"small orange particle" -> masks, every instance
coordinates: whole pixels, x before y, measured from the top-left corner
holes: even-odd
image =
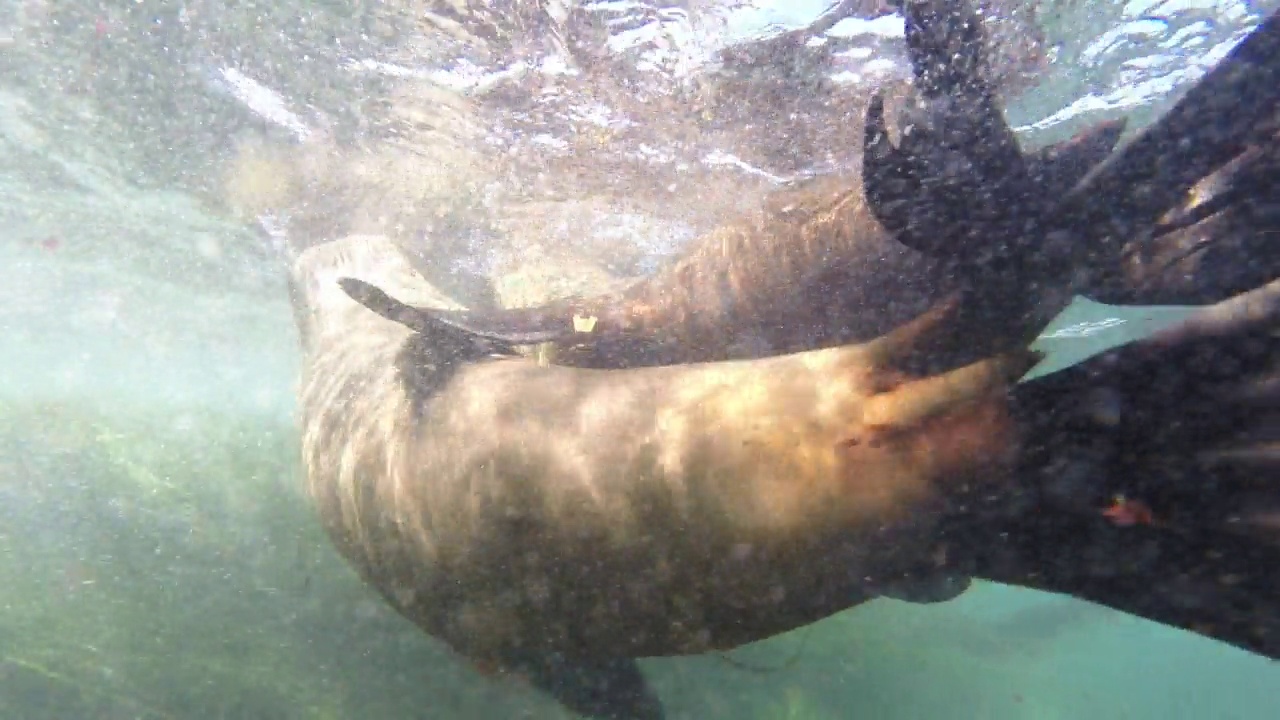
[[[1125,527],[1136,525],[1155,525],[1155,516],[1149,506],[1138,500],[1127,499],[1123,495],[1119,495],[1114,498],[1111,506],[1102,511],[1102,515],[1118,526]]]

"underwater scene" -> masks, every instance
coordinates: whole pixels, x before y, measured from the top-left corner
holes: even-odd
[[[1093,146],[1070,140],[1096,126],[1110,138],[1098,160],[1157,122],[1235,49],[1262,36],[1280,3],[1233,0],[882,1],[878,0],[424,0],[420,1],[0,0],[0,262],[10,269],[0,306],[0,720],[657,718],[726,720],[1167,718],[1268,720],[1280,712],[1280,542],[1274,513],[1245,580],[1275,631],[1254,633],[1113,600],[1122,591],[985,571],[922,549],[939,571],[880,581],[900,567],[787,534],[823,521],[797,490],[759,490],[778,504],[749,510],[723,484],[790,452],[737,456],[717,439],[756,441],[750,417],[826,422],[825,403],[769,400],[839,386],[818,354],[880,339],[932,307],[969,259],[934,263],[932,235],[904,224],[899,237],[921,260],[875,246],[874,264],[849,292],[800,291],[793,280],[843,250],[833,245],[744,265],[756,231],[800,234],[843,209],[871,146],[871,96],[905,108],[910,86],[962,71],[995,97],[1022,148]],[[1024,314],[1041,360],[991,342],[1016,368],[955,354],[1017,390],[1196,317],[1194,309],[1276,280],[1277,258],[1243,241],[1211,261],[1216,285],[1206,290],[1205,263],[1153,280],[1156,260],[1181,268],[1189,254],[1134,262],[1123,289],[1060,293]],[[694,507],[723,486],[732,520],[686,532],[667,493],[544,546],[474,509],[493,502],[537,527],[586,522],[562,495],[476,487],[484,478],[578,478],[598,497],[679,465]],[[900,475],[970,472],[1008,448],[979,434],[1006,421],[982,385],[956,415],[928,416]],[[634,547],[657,547],[668,592],[635,603],[660,580],[599,600],[538,601],[615,575],[567,572],[548,589],[528,589],[546,563],[605,567],[641,582]],[[651,403],[712,450],[652,466],[640,445],[633,414]],[[545,322],[555,308],[580,316],[648,331],[651,308],[689,322],[583,349]],[[1242,141],[1274,154],[1280,97],[1216,104],[1208,117],[1264,112],[1267,138]],[[1176,525],[1183,516],[1115,502],[1111,524]],[[344,385],[332,378],[383,353],[413,388],[403,393],[375,367]],[[461,490],[415,490],[401,472],[431,462]],[[871,466],[899,442],[869,434],[840,440]],[[817,298],[868,309],[868,321],[835,330]],[[906,555],[920,536],[906,523],[868,546]],[[434,332],[448,352],[411,365],[405,353]],[[699,548],[723,546],[742,563],[697,565]],[[870,212],[891,231],[896,218],[880,200],[867,169]],[[376,432],[402,432],[379,456],[356,452]],[[530,381],[473,369],[527,361]],[[947,120],[988,107],[962,98],[935,112]],[[1259,210],[1245,224],[1263,241],[1277,215]],[[410,506],[423,497],[451,510],[418,520]],[[924,146],[896,125],[887,131],[902,150]],[[1274,438],[1257,474],[1277,480]],[[674,292],[629,290],[648,282],[691,283]],[[729,296],[764,319],[758,327],[730,308]],[[1050,201],[1091,178],[1089,162]],[[337,281],[346,271],[369,283],[364,294]],[[1252,62],[1273,64],[1280,89],[1280,48]],[[811,202],[809,190],[829,181],[840,188]],[[505,433],[491,457],[468,454]],[[396,479],[374,489],[360,484],[368,474]],[[1123,593],[1168,592],[1142,580]],[[1019,413],[1056,400],[1027,395]],[[437,558],[429,572],[413,570],[419,554]],[[379,322],[394,348],[362,329]],[[638,299],[620,311],[596,297]],[[966,67],[948,42],[981,59]],[[809,602],[836,587],[848,597]],[[484,470],[453,478],[467,461]],[[483,393],[506,394],[492,411]]]

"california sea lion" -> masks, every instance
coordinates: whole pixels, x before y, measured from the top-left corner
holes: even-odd
[[[948,253],[968,253],[986,265],[987,277],[1062,275],[1066,267],[1082,272],[1074,289],[1113,303],[1214,302],[1265,282],[1267,265],[1219,262],[1213,279],[1153,270],[1185,261],[1215,256],[1212,247],[1242,250],[1226,257],[1273,255],[1265,232],[1250,231],[1268,224],[1254,203],[1241,202],[1226,232],[1252,240],[1212,243],[1160,218],[1205,178],[1249,148],[1263,148],[1267,162],[1249,159],[1253,173],[1235,174],[1247,194],[1275,164],[1276,37],[1271,17],[1163,117],[1108,158],[1124,123],[1105,123],[1072,141],[1035,154],[1021,154],[987,84],[973,68],[975,54],[949,52],[954,44],[979,44],[975,23],[968,32],[933,37],[908,22],[908,44],[923,100],[905,120],[916,128],[897,149],[888,145],[882,104],[871,103],[863,177],[820,180],[774,196],[757,215],[718,229],[694,243],[684,258],[617,295],[560,301],[536,308],[432,313],[444,321],[484,334],[555,339],[572,348],[556,359],[563,364],[608,367],[759,356],[866,339],[896,326],[958,286],[944,259]],[[1219,228],[1227,224],[1220,203],[1193,203],[1201,218],[1217,213]],[[1002,248],[1022,263],[1014,269],[980,256]],[[954,183],[930,168],[970,167]],[[1224,99],[1237,107],[1228,129],[1220,121]],[[939,12],[927,3],[908,3],[907,12]],[[954,57],[970,64],[969,71],[954,70]]]
[[[899,586],[904,579],[971,574],[1070,592],[1276,655],[1273,637],[1256,629],[1277,615],[1270,573],[1213,575],[1228,565],[1167,557],[1145,563],[1142,576],[1176,580],[1192,569],[1214,600],[1233,598],[1257,611],[1226,627],[1199,627],[1185,620],[1223,619],[1223,610],[1143,597],[1141,588],[1115,587],[1114,576],[1132,564],[1112,563],[1108,586],[1088,556],[1049,557],[1046,541],[1093,550],[1090,534],[1128,513],[1143,536],[1165,548],[1218,551],[1228,545],[1179,531],[1204,528],[1123,504],[1062,514],[1081,536],[1045,535],[1006,470],[1017,449],[1004,391],[1028,360],[1011,355],[921,380],[901,371],[925,345],[954,331],[945,306],[880,341],[759,360],[609,372],[547,366],[512,356],[511,342],[458,331],[395,301],[425,302],[424,284],[390,245],[357,238],[307,251],[294,266],[294,294],[306,355],[301,405],[308,486],[340,550],[402,613],[476,662],[519,670],[568,705],[587,714],[647,718],[662,714],[630,657],[726,648],[813,621]],[[1274,556],[1255,542],[1250,559]]]
[[[357,236],[306,250],[294,264],[291,286],[305,352],[300,404],[307,488],[337,548],[398,611],[474,663],[516,670],[579,712],[597,717],[658,718],[663,713],[630,658],[695,653],[734,647],[798,627],[920,578],[931,582],[932,532],[952,496],[999,482],[1016,446],[1004,390],[1031,365],[1026,353],[987,360],[934,377],[913,378],[898,369],[933,335],[947,332],[948,304],[874,342],[757,360],[606,371],[543,365],[514,355],[509,344],[467,336],[445,325],[422,324],[414,331],[351,300],[336,281],[358,276],[399,296],[430,302],[431,290],[387,240]]]
[[[474,333],[519,342],[556,340],[562,347],[557,363],[585,367],[628,367],[756,357],[867,340],[901,325],[965,283],[952,263],[970,249],[991,247],[992,242],[977,235],[990,228],[989,212],[974,221],[948,216],[946,229],[925,224],[926,215],[916,214],[912,223],[895,223],[897,214],[877,210],[868,199],[861,176],[818,178],[772,195],[757,212],[716,229],[693,242],[682,258],[615,295],[568,299],[533,308],[455,311],[431,309],[435,318]],[[984,148],[982,158],[1006,157],[979,169],[978,179],[988,191],[994,177],[1026,194],[1031,187],[1047,198],[1063,194],[1113,149],[1124,127],[1123,121],[1103,123],[1071,140],[1024,156],[1000,113],[982,57],[986,47],[979,22],[971,16],[962,33],[922,33],[916,5],[908,6],[907,40],[922,97],[946,97],[955,107],[945,120],[918,111],[906,119],[918,127],[904,139],[908,162],[920,145],[906,140],[923,135],[926,122],[976,120],[947,131]],[[997,214],[1036,204],[986,192],[969,196],[989,199]],[[887,135],[882,102],[873,103],[868,132]],[[941,60],[964,66],[950,77],[931,72]],[[870,165],[893,175],[899,162]],[[894,195],[911,195],[910,189],[894,186]],[[882,186],[885,182],[875,173],[869,179]]]
[[[749,358],[871,339],[902,324],[960,286],[948,264],[897,241],[871,213],[858,177],[825,177],[771,195],[760,210],[698,238],[680,258],[615,295],[565,299],[537,307],[463,311],[429,310],[436,318],[470,332],[522,342],[561,342],[566,350],[556,358],[560,364],[607,368]],[[1070,141],[1046,149],[1030,162],[1057,186],[1069,184],[1110,151],[1123,129],[1123,122],[1105,123]]]
[[[1062,416],[1084,389],[1105,387],[1098,377],[1065,384],[1034,383],[1015,390],[1020,424],[1046,434],[1031,452],[1019,453],[1004,389],[1026,366],[1024,359],[989,361],[936,378],[905,382],[895,367],[946,325],[946,307],[879,342],[761,360],[614,371],[542,366],[491,340],[468,341],[453,328],[421,325],[416,333],[396,319],[394,302],[376,313],[346,297],[337,279],[361,274],[402,296],[428,301],[429,290],[385,239],[350,238],[306,251],[294,267],[293,286],[306,351],[301,400],[308,488],[338,549],[401,613],[478,665],[517,671],[578,712],[597,717],[651,718],[663,715],[631,658],[729,648],[798,627],[874,597],[972,575],[1065,593],[1195,631],[1274,657],[1280,656],[1280,594],[1273,572],[1280,555],[1269,505],[1244,505],[1241,479],[1193,487],[1149,474],[1174,448],[1206,449],[1203,422],[1141,451],[1138,469],[1130,446],[1102,473],[1064,471],[1058,460],[1077,462],[1080,421]],[[1150,378],[1141,352],[1163,344],[1183,348],[1203,339],[1277,325],[1280,286],[1240,300],[1266,304],[1246,314],[1215,306],[1164,337],[1114,353]],[[1131,393],[1136,385],[1109,371],[1105,357],[1087,367]],[[1125,439],[1150,430],[1137,412],[1123,421]],[[1173,416],[1195,421],[1208,408],[1165,404]],[[1183,387],[1204,388],[1203,371]],[[1223,419],[1211,438],[1235,429]],[[1179,359],[1164,346],[1158,360]],[[1100,425],[1094,440],[1117,428]]]

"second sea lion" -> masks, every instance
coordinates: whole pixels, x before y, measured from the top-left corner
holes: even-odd
[[[973,260],[1002,239],[981,235],[1013,208],[1038,211],[1040,198],[1062,195],[1113,149],[1124,127],[1123,121],[1103,123],[1066,142],[1032,153],[1022,153],[1001,113],[986,67],[982,22],[974,13],[910,2],[905,8],[907,37],[921,110],[908,114],[901,156],[876,162],[887,142],[883,103],[872,102],[867,125],[868,175],[819,177],[769,197],[761,209],[696,239],[679,260],[615,294],[555,301],[539,307],[458,311],[422,308],[435,319],[475,334],[517,342],[549,342],[557,345],[556,363],[582,367],[615,368],[760,357],[868,340],[890,331],[969,283]],[[1006,193],[968,192],[962,207],[974,210],[973,198],[989,198],[990,211],[972,221],[942,214],[943,205],[931,196],[882,177],[898,174],[928,147],[911,139],[938,134],[926,125],[948,122],[947,136],[983,149],[967,156],[985,161],[964,177],[988,190],[998,183],[1028,196],[1012,202]],[[909,221],[883,209],[898,197],[929,206],[940,222],[928,223],[928,214],[914,213]],[[937,116],[940,106],[950,109],[945,119]],[[944,63],[955,72],[937,72]]]
[[[679,259],[616,294],[560,300],[536,307],[480,310],[426,310],[437,319],[479,335],[506,338],[514,342],[556,342],[564,349],[555,362],[582,367],[616,368],[757,357],[867,340],[892,330],[961,286],[947,263],[898,242],[871,213],[858,177],[822,177],[771,195],[761,209],[696,239]],[[1106,123],[1034,156],[1035,167],[1065,185],[1107,155],[1118,139],[1124,123]]]

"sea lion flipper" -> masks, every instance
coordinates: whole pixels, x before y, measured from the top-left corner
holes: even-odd
[[[635,659],[627,658],[609,658],[585,660],[570,659],[557,654],[534,658],[527,658],[516,664],[519,671],[537,688],[549,694],[565,706],[586,718],[605,720],[665,720],[665,711],[662,704],[645,679]]]
[[[1222,59],[1169,110],[1087,174],[1058,209],[1061,216],[1079,228],[1097,224],[1097,234],[1119,235],[1110,241],[1117,245],[1129,239],[1126,233],[1114,233],[1111,228],[1149,226],[1184,197],[1195,184],[1236,156],[1244,146],[1273,143],[1277,125],[1277,102],[1280,90],[1280,13],[1272,13]]]
[[[567,341],[594,330],[593,318],[577,315],[553,303],[545,306],[483,310],[432,310],[432,316],[452,326],[474,334],[520,345]]]
[[[1026,168],[1015,134],[1005,119],[984,67],[987,62],[982,20],[969,3],[938,0],[903,2],[906,44],[915,77],[916,98],[904,113],[902,140],[892,153],[871,143],[881,136],[882,117],[872,117],[864,138],[863,184],[870,211],[901,243],[927,255],[970,263],[1000,250],[1025,229],[1024,215],[1038,208],[1040,197],[1026,181]]]
[[[427,311],[413,307],[389,295],[381,289],[371,284],[353,277],[341,277],[337,282],[346,294],[360,304],[382,317],[405,326],[419,333],[429,332],[433,325],[432,318]]]
[[[1023,483],[1005,501],[987,499],[988,507],[1003,508],[973,537],[948,536],[976,554],[976,577],[1069,595],[1174,627],[1182,628],[1280,660],[1280,478],[1280,370],[1275,359],[1280,356],[1280,280],[1255,291],[1197,312],[1185,322],[1150,339],[1119,347],[1074,367],[1023,384],[1013,391],[1025,437],[1034,442],[1024,457]]]
[[[1107,158],[1113,151],[1127,126],[1127,117],[1098,123],[1063,141],[1049,145],[1029,154],[1024,158],[1029,178],[1039,186],[1047,197],[1060,197],[1070,191],[1089,171]]]
[[[381,316],[421,333],[439,333],[447,330],[454,334],[511,346],[526,345],[563,340],[572,334],[572,324],[554,324],[543,315],[532,311],[523,313],[519,310],[470,311],[414,307],[390,296],[379,288],[356,278],[345,277],[338,280],[339,285],[352,299]]]

